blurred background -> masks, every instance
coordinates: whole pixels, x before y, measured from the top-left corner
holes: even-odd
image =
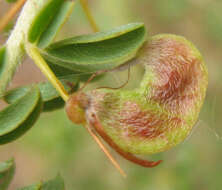
[[[117,26],[136,21],[144,22],[148,30],[149,35],[154,35],[160,33],[172,33],[184,36],[195,44],[202,54],[209,69],[209,86],[205,103],[201,112],[200,118],[191,135],[186,141],[169,151],[146,157],[153,160],[164,159],[163,163],[154,169],[146,169],[135,165],[121,158],[113,152],[114,156],[129,176],[124,180],[110,163],[82,126],[74,126],[67,118],[63,110],[43,114],[33,128],[21,138],[14,142],[0,147],[0,162],[14,156],[16,163],[16,173],[10,190],[54,177],[58,172],[64,177],[67,190],[111,190],[115,189],[128,190],[200,190],[220,190],[222,186],[222,98],[222,27],[222,0],[89,0],[89,6],[101,30],[110,29]],[[92,32],[78,2],[70,18],[59,34],[58,39]],[[41,73],[30,60],[26,59],[17,72],[13,82],[11,88],[22,85],[45,80]],[[117,86],[126,80],[126,73],[116,73],[104,78],[96,84],[92,84],[91,87],[102,84]],[[1,0],[0,15],[1,17],[11,5]],[[131,75],[136,76],[130,85],[135,87],[135,78],[140,79],[140,69],[134,68]],[[0,35],[0,43],[3,44],[7,37],[8,31]],[[6,106],[1,102],[1,107]]]

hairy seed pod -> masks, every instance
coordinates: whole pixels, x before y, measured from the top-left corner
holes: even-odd
[[[182,37],[174,35],[163,34],[155,36],[148,40],[141,49],[136,60],[138,64],[142,64],[145,68],[145,73],[139,87],[133,90],[124,90],[98,89],[83,93],[84,92],[74,94],[67,103],[66,110],[70,119],[75,123],[79,123],[79,117],[83,123],[87,121],[108,144],[121,154],[151,154],[165,151],[182,142],[190,133],[198,118],[199,113],[204,100],[208,81],[208,77],[207,70],[201,55],[194,45]]]

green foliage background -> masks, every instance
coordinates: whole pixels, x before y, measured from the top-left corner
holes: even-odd
[[[37,182],[43,179],[48,179],[54,177],[59,171],[64,178],[67,190],[84,190],[88,189],[95,190],[111,190],[115,189],[128,190],[133,190],[137,189],[142,190],[195,190],[199,189],[204,190],[219,190],[222,186],[221,174],[222,166],[221,162],[222,158],[222,119],[221,115],[222,111],[222,76],[221,72],[222,64],[222,12],[221,14],[222,2],[219,0],[145,0],[90,0],[90,6],[100,29],[107,29],[130,22],[139,21],[145,22],[147,28],[150,35],[161,33],[172,33],[184,36],[195,44],[201,52],[207,64],[209,71],[209,86],[206,100],[199,121],[194,128],[192,135],[182,144],[167,152],[147,157],[155,160],[160,159],[165,160],[162,164],[155,168],[151,169],[146,169],[132,164],[124,160],[114,153],[115,157],[119,160],[121,165],[126,171],[128,175],[127,179],[122,178],[105,157],[98,147],[89,136],[83,127],[79,126],[74,126],[67,118],[63,110],[43,114],[40,119],[32,129],[24,136],[18,140],[8,145],[0,146],[0,161],[4,161],[11,157],[15,157],[16,167],[16,173],[13,183],[10,187],[11,190]],[[65,25],[58,37],[60,39],[77,34],[89,33],[91,30],[79,5],[76,5],[70,19]],[[111,74],[98,83],[90,86],[89,88],[103,84],[117,86],[126,80],[126,73],[119,73],[114,76]],[[133,80],[129,84],[133,86],[138,84],[141,75],[139,68],[132,71]],[[34,72],[32,67],[23,67],[27,72]],[[6,3],[2,3],[5,5],[0,8],[0,12],[7,7]],[[30,81],[20,81],[26,84]]]

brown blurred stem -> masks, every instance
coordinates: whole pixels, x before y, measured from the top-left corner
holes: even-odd
[[[0,24],[0,32],[7,26],[10,21],[15,15],[22,7],[26,1],[27,0],[18,0],[12,7],[3,17],[2,19],[1,17]]]

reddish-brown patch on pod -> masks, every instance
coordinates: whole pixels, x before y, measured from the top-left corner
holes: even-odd
[[[184,40],[179,40],[172,37],[166,38],[158,38],[151,41],[144,47],[147,54],[144,59],[145,65],[152,69],[155,74],[156,78],[152,82],[152,92],[148,95],[147,99],[157,101],[169,110],[175,113],[184,113],[188,111],[189,107],[193,106],[195,102],[203,98],[204,94],[199,93],[201,84],[206,78],[206,72],[203,67],[203,60],[194,53],[196,53],[193,47]]]
[[[149,168],[154,167],[158,165],[162,162],[162,160],[156,161],[150,161],[141,159],[128,152],[123,151],[106,133],[103,129],[103,128],[98,119],[96,116],[96,115],[93,114],[92,117],[91,124],[95,129],[96,131],[109,145],[111,147],[118,153],[123,157],[128,160],[134,163],[144,167],[148,167]]]
[[[128,131],[127,133],[129,137],[141,137],[147,140],[148,139],[153,139],[157,137],[161,137],[167,130],[171,130],[173,128],[171,127],[176,127],[181,125],[183,121],[180,118],[162,113],[157,114],[154,110],[142,111],[138,105],[136,103],[128,101],[129,102],[126,102],[123,108],[120,113],[120,119],[119,121],[121,126],[125,126],[126,130]],[[170,127],[167,126],[172,126]]]

